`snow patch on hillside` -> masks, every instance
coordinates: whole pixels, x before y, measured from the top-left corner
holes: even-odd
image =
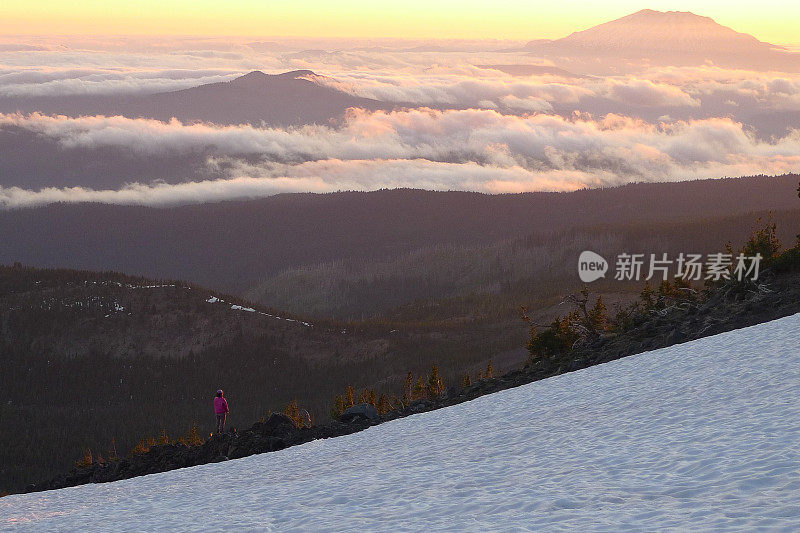
[[[257,311],[256,309],[236,304],[230,304],[230,309],[234,311],[242,311],[252,313],[256,313],[260,315],[279,320],[283,320],[289,322],[297,322],[306,327],[312,327],[312,324],[305,322],[273,315],[262,311]],[[228,305],[229,303],[215,296],[212,296],[205,301],[209,303],[213,304],[217,303],[222,303]]]
[[[394,421],[348,436],[306,444],[277,452],[106,484],[0,498],[0,527],[47,531],[80,529],[163,531],[207,529],[254,530],[474,530],[707,530],[800,529],[800,314],[772,322],[626,358],[487,396],[455,406]]]

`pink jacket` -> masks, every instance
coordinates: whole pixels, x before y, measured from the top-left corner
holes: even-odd
[[[229,412],[229,408],[226,399],[223,397],[215,397],[213,402],[214,404],[214,409],[216,414],[221,414]]]

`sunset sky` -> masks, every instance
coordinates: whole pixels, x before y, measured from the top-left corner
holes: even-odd
[[[688,11],[714,18],[717,22],[767,41],[778,43],[800,43],[800,5],[778,0],[766,0],[756,3],[735,3],[719,0],[701,2],[675,1],[653,1],[645,4],[627,0],[612,0],[608,2],[584,2],[568,0],[546,4],[520,0],[496,0],[490,3],[472,0],[407,0],[403,2],[379,2],[363,0],[271,0],[233,0],[225,3],[214,0],[117,0],[84,0],[77,2],[58,0],[3,0],[3,23],[0,27],[0,34],[12,35],[92,34],[215,35],[332,37],[453,38],[510,39],[555,38],[646,8]]]
[[[165,205],[257,197],[287,192],[325,192],[403,187],[505,193],[611,186],[637,181],[650,182],[800,172],[800,55],[773,50],[723,32],[727,51],[707,50],[720,36],[710,25],[706,34],[687,37],[680,26],[647,27],[637,34],[636,23],[616,25],[616,34],[598,36],[591,46],[648,41],[653,31],[667,46],[646,56],[599,57],[524,48],[519,41],[560,37],[646,9],[690,11],[767,42],[800,45],[800,7],[769,0],[747,6],[719,1],[637,3],[621,0],[600,3],[569,0],[538,5],[527,0],[410,0],[388,3],[360,0],[191,0],[38,0],[0,0],[0,187],[0,208],[87,201],[127,204]],[[284,75],[279,82],[258,73],[232,87],[225,84],[255,70]],[[665,18],[693,24],[705,24],[690,16]]]

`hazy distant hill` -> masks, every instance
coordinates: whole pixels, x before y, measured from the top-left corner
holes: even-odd
[[[529,42],[525,47],[532,52],[569,57],[591,57],[609,59],[624,59],[637,62],[646,61],[651,64],[667,64],[671,65],[702,64],[710,61],[723,66],[752,68],[758,70],[780,68],[795,71],[800,69],[800,54],[795,54],[775,45],[763,42],[750,35],[741,33],[717,23],[710,18],[687,12],[663,12],[646,9],[632,14],[570,35],[554,41],[538,40]]]
[[[574,228],[603,225],[613,228],[636,224],[658,235],[663,223],[740,216],[745,228],[754,222],[753,211],[798,209],[796,190],[798,175],[650,184],[632,184],[616,188],[585,190],[568,193],[533,193],[513,195],[485,195],[476,193],[394,190],[325,194],[290,194],[261,199],[164,208],[86,204],[52,206],[0,212],[0,231],[4,236],[0,262],[127,272],[159,278],[184,279],[223,291],[262,298],[254,289],[285,271],[316,269],[318,265],[358,261],[362,272],[365,266],[440,257],[443,250],[470,247],[476,252],[509,240],[533,236],[544,242]],[[386,281],[390,299],[374,286],[372,301],[362,309],[374,310],[377,302],[397,304],[397,299],[421,297],[419,284],[404,289]],[[318,288],[316,273],[307,289],[303,284],[285,288],[294,295]],[[431,265],[415,264],[413,270],[423,272]],[[431,286],[428,293],[435,296],[441,288]]]
[[[222,124],[236,124],[245,123],[281,126],[317,123],[327,123],[332,119],[339,117],[351,106],[374,110],[382,106],[377,101],[359,97],[321,84],[314,80],[319,77],[308,69],[273,75],[255,71],[230,81],[203,85],[188,89],[142,96],[118,95],[109,96],[95,95],[44,97],[0,97],[0,112],[39,112],[72,116],[89,115],[120,115],[134,118],[141,117],[168,120],[174,117],[184,122],[207,121]]]
[[[716,23],[713,19],[688,12],[662,12],[646,9],[630,15],[575,33],[554,42],[561,45],[608,51],[612,50],[624,53],[629,51],[678,52],[702,54],[764,52],[777,48],[769,43],[762,42],[747,34],[741,33]]]
[[[143,105],[151,109],[141,112],[163,120],[172,116],[185,121],[201,120],[219,123],[258,123],[262,121],[268,124],[293,125],[315,123],[327,123],[330,119],[340,116],[348,107],[359,107],[372,109],[380,107],[377,101],[359,97],[319,84],[313,78],[317,75],[309,70],[301,70],[275,75],[269,75],[259,71],[255,71],[229,82],[210,84],[190,89],[150,96]]]

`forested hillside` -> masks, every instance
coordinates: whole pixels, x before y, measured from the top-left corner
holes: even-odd
[[[730,216],[701,216],[673,221],[608,223],[563,230],[552,228],[539,230],[524,237],[510,238],[486,244],[466,245],[438,245],[405,253],[388,260],[376,261],[358,257],[286,270],[245,293],[251,299],[307,315],[358,319],[378,317],[405,320],[437,320],[481,317],[490,320],[505,320],[516,317],[516,304],[527,304],[544,311],[577,285],[577,259],[583,250],[592,250],[611,260],[622,253],[667,254],[674,259],[680,252],[705,254],[719,251],[721,244],[746,240],[759,219],[766,220],[771,216],[777,223],[780,239],[789,245],[795,238],[792,228],[800,227],[800,209],[743,213]],[[613,280],[613,264],[607,280],[598,281],[595,286],[616,301],[615,295],[638,285]]]
[[[797,209],[796,191],[798,176],[788,175],[671,183],[642,183],[604,189],[589,189],[566,193],[539,193],[492,195],[463,192],[437,192],[407,189],[323,194],[284,194],[268,198],[159,208],[95,204],[55,205],[26,209],[0,211],[0,232],[3,236],[0,263],[20,262],[41,267],[111,270],[155,278],[182,279],[241,296],[286,271],[354,260],[379,267],[382,262],[394,262],[410,254],[424,254],[437,247],[464,247],[476,249],[514,239],[551,237],[573,229],[597,226],[611,228],[636,224],[656,235],[661,224],[740,215],[750,223],[748,212]],[[398,294],[408,291],[407,303],[416,298],[413,287],[405,285]]]
[[[0,490],[17,490],[28,483],[69,467],[88,448],[105,455],[114,450],[122,456],[144,437],[160,435],[162,430],[173,436],[184,434],[195,424],[204,435],[213,429],[211,399],[216,388],[224,387],[232,407],[231,425],[247,424],[296,400],[318,420],[327,419],[333,397],[347,386],[396,389],[409,371],[428,371],[431,360],[440,363],[447,380],[452,381],[461,369],[484,365],[487,353],[519,352],[524,327],[505,335],[496,324],[451,325],[380,323],[307,322],[303,319],[186,283],[125,276],[121,274],[63,270],[42,270],[17,265],[0,268],[0,351],[4,371],[0,372],[0,423],[13,431],[0,431]]]

